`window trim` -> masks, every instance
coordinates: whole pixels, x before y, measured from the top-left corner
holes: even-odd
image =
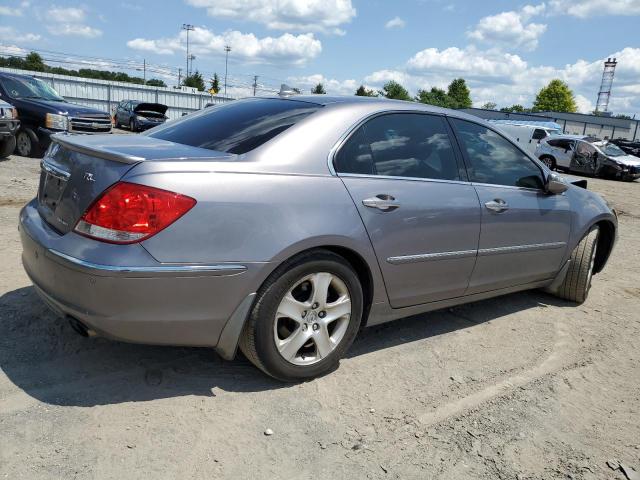
[[[408,109],[394,109],[375,112],[360,119],[351,126],[339,139],[330,150],[327,158],[329,170],[332,176],[341,177],[364,178],[375,178],[405,180],[461,184],[469,184],[467,169],[458,146],[454,131],[447,120],[447,116],[443,114],[434,112],[430,112]],[[411,177],[380,175],[349,173],[339,173],[335,168],[334,162],[336,157],[345,145],[355,134],[360,128],[370,121],[378,117],[385,116],[394,114],[409,114],[438,117],[443,119],[445,128],[447,132],[456,163],[459,179],[455,180],[425,178],[419,177]]]
[[[546,170],[537,159],[532,158],[526,151],[514,142],[507,138],[495,129],[490,126],[468,119],[455,116],[447,116],[447,119],[454,133],[455,137],[466,167],[468,171],[473,167],[461,140],[459,139],[458,131],[452,120],[457,120],[467,122],[487,129],[493,132],[523,154],[540,172],[544,185],[548,177]],[[470,175],[467,175],[471,184],[481,186],[502,187],[526,191],[531,191],[548,193],[543,189],[528,187],[522,187],[514,185],[504,185],[491,183],[477,182],[472,181]]]

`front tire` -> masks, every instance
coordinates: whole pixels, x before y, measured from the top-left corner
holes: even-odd
[[[16,135],[16,146],[15,150],[18,155],[26,157],[31,157],[36,156],[39,152],[39,141],[37,136],[30,128],[24,128],[20,129]]]
[[[132,132],[136,132],[138,131],[137,126],[135,119],[136,118],[131,118],[130,121],[130,131]]]
[[[542,155],[544,156],[540,157],[540,161],[546,165],[552,171],[556,169],[556,162],[554,158],[548,155]]]
[[[597,244],[599,233],[599,227],[594,227],[585,236],[571,254],[569,267],[563,282],[555,293],[559,297],[581,304],[587,299],[591,284],[597,248]]]
[[[0,158],[5,158],[14,152],[16,145],[16,140],[15,136],[9,136],[4,139],[0,144]]]
[[[240,340],[240,349],[252,363],[269,375],[279,380],[289,382],[305,381],[325,374],[336,369],[340,359],[352,343],[360,326],[363,309],[363,291],[357,275],[345,259],[329,251],[317,250],[295,257],[278,268],[259,290],[255,303]]]

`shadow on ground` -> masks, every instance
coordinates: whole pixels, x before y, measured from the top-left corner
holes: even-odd
[[[134,345],[97,338],[83,338],[73,331],[66,320],[57,317],[44,306],[31,286],[7,293],[0,298],[0,368],[10,381],[29,395],[47,404],[81,406],[103,405],[191,395],[214,396],[216,390],[250,392],[287,387],[263,374],[240,355],[232,362],[224,362],[212,349]],[[412,317],[366,329],[361,332],[347,355],[352,358],[358,356],[485,323],[508,314],[545,304],[569,305],[540,292],[520,293]],[[0,380],[0,402],[12,387]]]

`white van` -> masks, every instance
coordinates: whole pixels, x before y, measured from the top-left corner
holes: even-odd
[[[507,135],[513,140],[518,143],[520,147],[535,157],[536,149],[540,141],[550,136],[553,130],[542,126],[518,125],[492,122],[495,127]]]

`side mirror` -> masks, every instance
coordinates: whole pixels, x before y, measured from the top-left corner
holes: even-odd
[[[547,193],[552,194],[560,194],[564,192],[568,189],[568,185],[563,178],[555,173],[550,173],[547,177],[545,188]]]

